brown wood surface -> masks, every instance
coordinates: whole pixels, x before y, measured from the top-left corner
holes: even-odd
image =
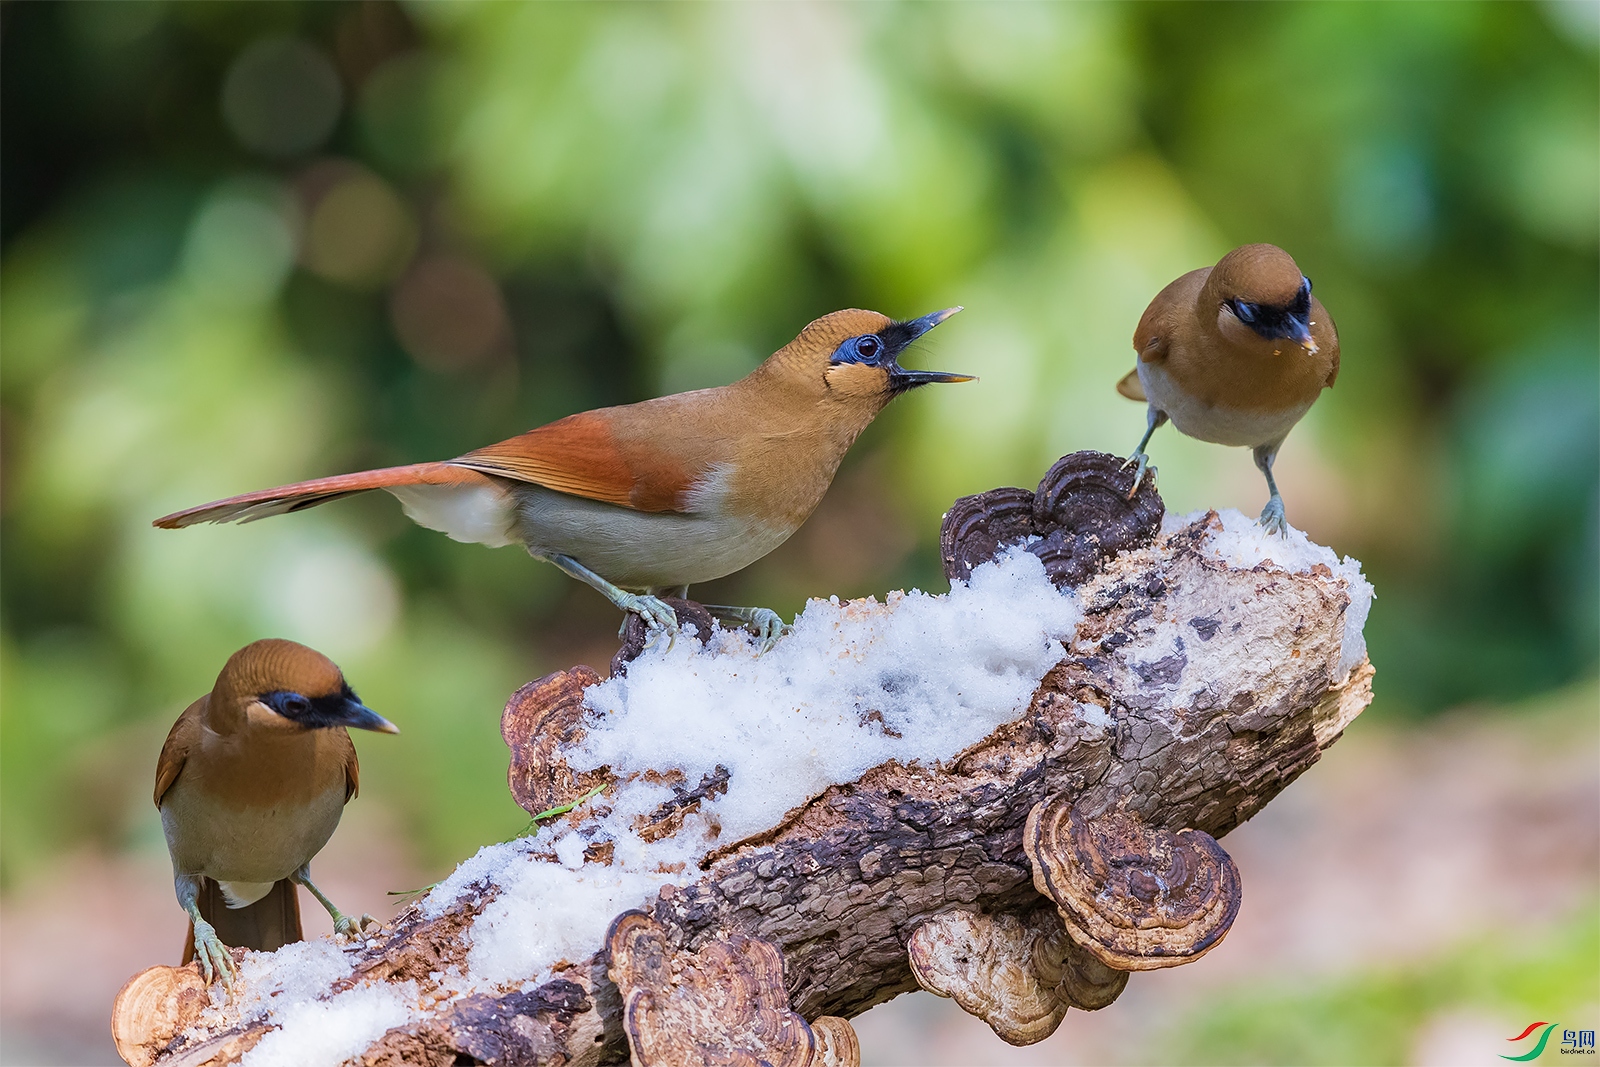
[[[1270,566],[1228,568],[1200,549],[1214,516],[1117,557],[1080,589],[1087,612],[1062,661],[1044,678],[1027,712],[941,768],[880,765],[855,782],[834,785],[758,837],[726,844],[643,909],[665,932],[674,952],[691,953],[734,935],[760,939],[780,948],[791,1008],[809,1022],[824,1016],[851,1017],[916,986],[905,945],[922,922],[957,909],[1025,917],[1042,903],[1021,843],[1032,806],[1065,795],[1088,813],[1117,809],[1166,830],[1199,829],[1221,839],[1311,766],[1370,701],[1372,668],[1363,661],[1345,679],[1336,676],[1348,597],[1341,581],[1324,571],[1296,576]],[[604,946],[532,992],[438,1000],[419,1023],[387,1033],[359,1061],[371,1064],[538,1064],[624,1062],[629,1057],[618,991],[607,976]],[[429,975],[465,960],[464,931],[493,891],[465,895],[447,914],[426,922],[411,908],[361,954],[353,982],[417,980],[425,996],[435,985]],[[594,679],[576,672],[524,686],[507,709],[508,740],[517,748],[512,722],[540,723],[566,740],[579,735],[562,691]],[[528,803],[583,784],[563,767],[559,743],[523,744],[511,777]],[[222,1033],[198,1033],[175,1041],[157,1063],[183,1062],[183,1051]]]

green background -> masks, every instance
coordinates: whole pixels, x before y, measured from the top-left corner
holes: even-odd
[[[402,743],[361,745],[367,795],[397,810],[424,868],[437,873],[524,821],[505,793],[497,711],[520,682],[568,664],[609,659],[616,616],[596,595],[515,551],[460,545],[409,524],[381,494],[245,527],[153,531],[154,516],[228,494],[322,474],[451,456],[571,412],[734,379],[827,310],[862,305],[902,318],[963,304],[906,362],[980,375],[979,384],[921,391],[897,402],[859,442],[816,519],[776,554],[701,595],[795,612],[808,596],[940,588],[938,516],[953,497],[1002,484],[1029,484],[1070,449],[1132,450],[1144,412],[1115,395],[1139,312],[1164,282],[1249,240],[1289,248],[1340,325],[1344,370],[1285,447],[1278,473],[1292,523],[1363,562],[1379,593],[1367,630],[1380,693],[1368,716],[1400,724],[1464,705],[1503,706],[1595,676],[1600,512],[1600,116],[1593,4],[892,4],[825,6],[128,2],[0,6],[3,480],[0,519],[0,887],[15,887],[67,847],[149,848],[160,836],[148,796],[155,749],[178,709],[207,689],[229,651],[262,635],[294,636],[335,656],[367,702],[403,726]],[[1151,447],[1169,508],[1260,507],[1266,495],[1246,453],[1188,441],[1164,429]],[[1243,1013],[1195,1030],[1193,1055],[1295,1048],[1296,1025],[1251,1029]],[[1444,992],[1430,971],[1327,995],[1336,1015]]]

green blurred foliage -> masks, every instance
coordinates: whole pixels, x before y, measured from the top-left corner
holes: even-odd
[[[1538,1062],[1560,1061],[1562,1029],[1592,1029],[1600,1000],[1600,909],[1588,906],[1575,921],[1561,925],[1557,932],[1520,940],[1476,940],[1438,960],[1407,969],[1375,970],[1299,989],[1245,989],[1206,1001],[1205,1008],[1150,1044],[1156,1055],[1146,1062],[1165,1064],[1330,1065],[1443,1062],[1423,1044],[1430,1038],[1441,1041],[1481,1019],[1503,1020],[1507,1040],[1533,1020],[1555,1020],[1557,1029]],[[1498,1045],[1508,1054],[1531,1052],[1533,1041]]]
[[[1126,452],[1143,428],[1142,411],[1113,395],[1139,312],[1163,283],[1247,240],[1288,246],[1340,322],[1342,377],[1286,445],[1280,470],[1291,520],[1366,563],[1380,593],[1368,632],[1385,710],[1401,714],[1537,691],[1594,672],[1598,644],[1600,112],[1592,5],[1408,4],[607,5],[318,3],[167,4],[135,0],[0,6],[0,272],[4,485],[0,522],[0,882],[71,841],[133,842],[156,834],[147,781],[164,729],[238,644],[272,634],[321,646],[406,734],[361,742],[366,788],[401,807],[427,862],[439,868],[525,822],[505,793],[497,710],[520,681],[580,659],[603,666],[616,617],[598,597],[512,551],[459,545],[408,524],[390,499],[355,499],[262,525],[155,532],[153,516],[224,495],[319,474],[449,456],[580,409],[732,380],[824,311],[854,304],[905,317],[960,302],[969,309],[929,338],[919,364],[978,373],[982,382],[901,399],[858,444],[824,508],[788,546],[702,595],[796,611],[807,596],[942,586],[934,545],[939,515],[954,496],[1001,484],[1031,484],[1056,456],[1077,447]],[[1260,506],[1264,494],[1247,456],[1163,432],[1153,446],[1169,507]]]

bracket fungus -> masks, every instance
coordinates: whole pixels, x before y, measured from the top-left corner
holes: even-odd
[[[809,1025],[815,1039],[815,1050],[810,1067],[860,1067],[861,1057],[859,1041],[853,1027],[848,1020],[837,1016],[823,1016],[812,1021]]]
[[[623,1026],[637,1067],[688,1067],[699,1064],[741,1067],[858,1067],[860,1049],[848,1021],[834,1017],[819,1019],[817,1032],[789,1007],[781,951],[770,942],[739,934],[712,941],[692,953],[675,946],[667,928],[642,912],[628,911],[614,919],[607,937],[607,974],[621,994]]]
[[[1127,985],[1129,972],[1110,967],[1075,941],[1056,915],[1052,915],[1054,922],[1051,932],[1034,943],[1033,966],[1042,982],[1057,989],[1059,994],[1074,1007],[1089,1011],[1098,1010],[1113,1003]]]
[[[907,943],[912,972],[922,989],[954,1000],[963,1010],[985,1021],[1002,1039],[1014,1045],[1028,1045],[1043,1040],[1055,1031],[1071,1006],[1092,1010],[1110,1004],[1126,985],[1127,973],[1103,967],[1070,940],[1052,909],[1041,906],[1023,918],[1004,913],[991,915],[964,909],[943,913],[918,926]]]
[[[946,576],[953,581],[967,579],[975,566],[995,557],[1006,545],[1021,544],[1040,559],[1052,581],[1059,587],[1079,587],[1113,556],[1151,542],[1159,531],[1165,508],[1150,478],[1135,488],[1122,458],[1089,450],[1066,454],[1051,467],[1034,491],[1007,486],[956,500],[941,523],[941,550]]]
[[[196,962],[181,967],[153,966],[132,977],[120,990],[113,1003],[111,1022],[112,1035],[118,1054],[133,1067],[149,1067],[180,1033],[198,1021],[210,1002],[209,992]]]
[[[501,735],[512,752],[507,779],[514,800],[530,814],[537,814],[573,800],[594,786],[609,783],[603,772],[574,773],[563,760],[552,758],[559,748],[577,743],[583,735],[582,721],[588,710],[584,702],[584,690],[600,681],[598,674],[589,667],[579,665],[567,671],[554,672],[524,685],[510,698],[502,714]]]
[[[1032,807],[1022,837],[1038,891],[1053,900],[1070,935],[1107,967],[1128,971],[1159,969],[1194,961],[1221,942],[1236,917],[1241,899],[1241,882],[1234,862],[1211,835],[1193,828],[1172,832],[1148,826],[1130,811],[1109,811],[1090,818],[1071,798],[1063,793]]]
[[[975,567],[995,557],[1004,546],[1036,536],[1033,515],[1034,491],[1014,487],[1004,487],[957,499],[943,516],[940,536],[944,573],[951,581],[967,580]]]

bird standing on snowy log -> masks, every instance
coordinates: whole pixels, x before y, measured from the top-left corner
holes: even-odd
[[[1183,434],[1224,445],[1251,447],[1256,465],[1264,475],[1271,496],[1259,519],[1269,531],[1281,533],[1287,528],[1283,504],[1271,470],[1282,441],[1325,389],[1334,385],[1339,369],[1339,344],[1335,324],[1288,252],[1269,244],[1251,244],[1232,250],[1213,267],[1192,270],[1166,286],[1147,307],[1134,334],[1137,366],[1117,384],[1121,395],[1148,403],[1148,429],[1128,462],[1137,464],[1135,487],[1150,464],[1145,449],[1154,431],[1170,419]]]
[[[971,381],[968,375],[902,369],[897,359],[909,344],[961,308],[951,308],[902,323],[866,310],[840,310],[817,320],[745,378],[730,385],[576,414],[454,459],[336,476],[237,496],[162,517],[154,525],[172,529],[200,522],[248,521],[301,509],[364,490],[383,489],[397,497],[411,520],[461,541],[496,546],[517,544],[599,591],[621,610],[639,615],[654,630],[675,634],[678,620],[661,596],[741,570],[782,544],[818,506],[849,446],[893,397],[925,383]],[[712,606],[713,615],[754,628],[767,647],[782,633],[782,620],[770,609]]]
[[[330,913],[337,933],[345,936],[359,930],[310,880],[309,863],[334,833],[345,805],[358,789],[358,760],[346,726],[395,734],[398,728],[362,704],[331,661],[310,648],[285,640],[260,640],[229,657],[211,692],[192,703],[173,725],[159,757],[154,794],[172,860],[177,897],[192,923],[183,962],[197,957],[208,983],[218,973],[231,986],[234,966],[225,944],[268,952],[303,938],[295,885],[304,885]]]

